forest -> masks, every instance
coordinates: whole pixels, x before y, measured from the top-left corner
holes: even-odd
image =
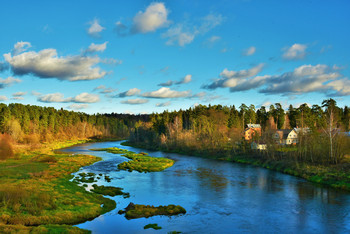
[[[0,153],[1,157],[8,157],[5,155],[12,155],[10,148],[21,146],[26,146],[32,148],[39,147],[43,143],[48,143],[56,141],[61,141],[82,139],[101,138],[111,138],[124,139],[128,137],[130,129],[139,121],[147,121],[148,116],[144,115],[114,114],[116,113],[106,114],[97,114],[91,115],[80,112],[68,111],[63,109],[57,110],[52,107],[45,107],[30,105],[26,105],[15,103],[7,105],[0,102]]]
[[[150,115],[150,121],[136,124],[129,138],[132,144],[150,148],[206,156],[214,158],[228,158],[232,156],[252,153],[250,149],[250,144],[242,138],[246,124],[251,123],[260,124],[262,129],[261,137],[257,135],[251,140],[267,143],[267,150],[261,153],[260,157],[276,160],[281,157],[301,161],[305,161],[318,164],[338,163],[342,160],[349,149],[349,138],[345,134],[350,128],[350,114],[348,106],[342,108],[338,107],[336,101],[332,99],[322,101],[322,106],[303,104],[296,108],[291,105],[285,111],[280,103],[273,104],[268,109],[263,106],[258,109],[253,105],[248,106],[244,104],[240,105],[238,109],[234,106],[211,105],[207,106],[201,105],[189,109]],[[292,129],[297,127],[303,129],[308,129],[308,133],[299,135],[299,144],[287,147],[283,147],[274,143],[271,137],[275,129]]]
[[[347,153],[349,144],[345,133],[350,130],[350,114],[348,105],[342,108],[338,107],[336,101],[332,99],[322,101],[322,106],[303,104],[296,108],[291,105],[285,111],[280,103],[276,103],[268,108],[262,106],[257,109],[252,105],[241,104],[238,108],[234,106],[210,105],[199,105],[190,109],[144,115],[114,114],[95,114],[91,115],[80,112],[68,111],[63,109],[57,110],[51,107],[45,107],[17,104],[0,104],[0,131],[2,140],[0,144],[0,151],[3,158],[7,154],[11,155],[9,148],[18,145],[34,147],[46,142],[61,141],[79,139],[103,138],[128,139],[130,143],[141,145],[148,148],[189,153],[216,158],[222,158],[251,153],[250,142],[243,140],[242,136],[246,125],[252,123],[261,125],[262,135],[256,134],[251,141],[267,143],[267,151],[259,152],[264,157],[271,159],[291,157],[296,160],[314,163],[339,163]],[[273,142],[271,136],[276,129],[291,129],[295,128],[308,129],[308,134],[300,134],[298,144],[288,147],[282,147]]]

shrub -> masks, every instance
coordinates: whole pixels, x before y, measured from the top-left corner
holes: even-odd
[[[0,136],[0,160],[5,160],[14,156],[13,150],[12,145],[10,140],[10,136],[6,134],[4,134]]]

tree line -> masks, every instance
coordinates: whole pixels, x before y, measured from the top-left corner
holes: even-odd
[[[130,135],[130,141],[137,144],[153,148],[197,154],[205,154],[214,157],[228,157],[250,151],[250,144],[242,139],[242,134],[247,123],[261,124],[263,136],[257,136],[252,140],[263,141],[268,145],[268,150],[264,151],[264,156],[272,159],[283,156],[289,156],[296,160],[318,163],[338,163],[345,154],[346,140],[341,133],[350,130],[350,112],[347,106],[342,108],[338,107],[336,101],[332,99],[322,101],[322,106],[303,104],[296,108],[291,105],[285,111],[280,103],[272,104],[268,110],[264,105],[257,109],[252,105],[248,106],[243,104],[237,108],[233,106],[211,105],[207,106],[201,105],[184,110],[151,114],[150,121],[136,124]],[[307,135],[300,134],[300,143],[288,151],[275,144],[272,139],[273,129],[292,129],[297,127],[309,129]]]
[[[109,137],[128,138],[130,129],[134,127],[135,123],[139,121],[147,121],[147,116],[143,115],[115,114],[95,114],[91,115],[80,112],[69,111],[62,109],[58,110],[52,107],[44,107],[32,105],[26,105],[15,103],[7,105],[0,102],[0,154],[7,154],[10,152],[9,147],[10,142],[13,144],[23,144],[36,145],[45,142],[59,141],[79,139]]]

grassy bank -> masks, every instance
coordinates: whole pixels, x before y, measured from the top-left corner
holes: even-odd
[[[5,161],[0,161],[0,232],[5,232],[14,233],[18,231],[38,233],[41,230],[55,230],[58,234],[64,231],[76,233],[77,229],[69,226],[60,226],[64,224],[77,224],[94,218],[115,208],[116,206],[115,202],[98,194],[88,192],[83,188],[74,183],[69,181],[73,176],[70,174],[79,170],[79,168],[91,164],[100,160],[100,158],[86,155],[74,155],[56,154],[51,150],[70,146],[79,143],[83,143],[87,141],[77,141],[59,142],[48,144],[41,148],[38,148],[32,151],[24,151],[18,150],[15,159],[9,159]],[[39,227],[29,227],[39,225]]]
[[[259,166],[287,174],[303,178],[311,182],[328,186],[339,189],[350,191],[350,163],[346,162],[342,163],[344,164],[324,166],[326,165],[314,165],[303,163],[296,163],[295,161],[287,160],[265,160],[258,156],[260,155],[245,155],[243,156],[234,156],[227,160],[240,163],[249,164]]]
[[[235,155],[224,155],[216,154],[215,157],[207,153],[188,150],[188,151],[171,150],[155,148],[149,145],[127,142],[123,142],[122,145],[129,146],[151,150],[158,150],[166,152],[184,154],[208,158],[212,158],[234,162],[254,165],[277,171],[306,179],[307,180],[315,183],[324,185],[339,189],[350,191],[350,157],[345,158],[343,163],[336,165],[315,165],[304,163],[298,163],[292,160],[266,160],[257,154]]]
[[[121,149],[114,147],[110,148],[94,149],[91,150],[98,151],[105,151],[111,153],[118,154],[122,154],[122,156],[126,157],[132,160],[118,164],[118,169],[131,171],[135,170],[139,172],[156,172],[165,170],[167,168],[171,167],[174,163],[174,161],[170,159],[166,158],[159,158],[148,156],[148,154],[147,153],[143,153],[137,154],[133,152],[129,151],[125,149]]]

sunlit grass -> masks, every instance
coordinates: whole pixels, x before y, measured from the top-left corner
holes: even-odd
[[[132,171],[134,170],[140,172],[153,172],[162,171],[169,167],[173,166],[174,162],[175,161],[167,158],[159,158],[148,156],[148,154],[147,153],[143,153],[137,154],[131,151],[114,147],[110,148],[94,149],[91,150],[98,151],[105,151],[110,153],[119,154],[123,154],[121,155],[128,158],[132,160],[118,164],[118,169]]]
[[[68,181],[73,177],[71,174],[83,166],[89,165],[100,160],[100,158],[86,155],[73,155],[55,154],[51,152],[49,155],[44,153],[46,149],[20,155],[18,160],[12,159],[0,162],[0,232],[11,232],[16,234],[18,225],[34,226],[48,224],[76,224],[96,217],[115,208],[115,202],[98,194],[87,192],[84,188],[79,186],[75,183]],[[54,230],[66,230],[66,227],[60,226],[51,227],[49,226],[39,226],[34,233],[48,233],[43,230]],[[23,233],[32,231],[35,229],[18,228]],[[80,231],[75,232],[76,228],[68,228],[74,233],[85,233]],[[58,231],[53,233],[62,233]]]

